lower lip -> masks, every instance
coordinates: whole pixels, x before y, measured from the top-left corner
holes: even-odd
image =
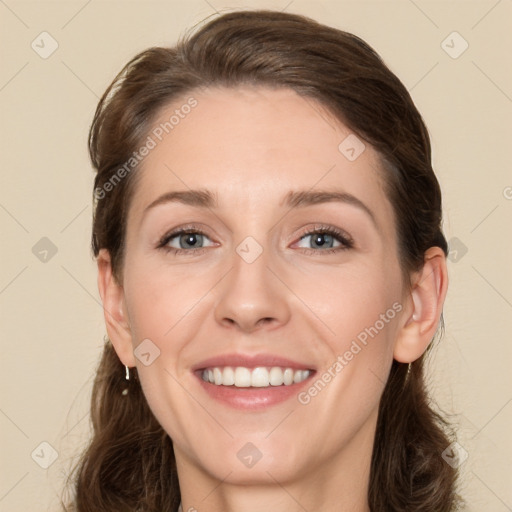
[[[297,396],[301,389],[308,385],[315,372],[313,372],[302,382],[289,385],[272,386],[259,388],[251,387],[245,387],[225,386],[212,384],[203,380],[200,375],[196,374],[203,389],[213,398],[234,408],[248,410],[260,410],[285,401]]]

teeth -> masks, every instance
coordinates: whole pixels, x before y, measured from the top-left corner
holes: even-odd
[[[301,382],[308,378],[310,374],[310,370],[293,370],[292,368],[270,367],[259,367],[251,369],[244,367],[238,367],[234,368],[230,367],[215,367],[203,370],[202,375],[202,379],[207,382],[217,385],[241,387],[263,387],[287,385]]]
[[[284,371],[283,376],[283,381],[285,385],[290,385],[293,383],[294,377],[294,371],[290,368],[288,368]]]
[[[235,375],[234,370],[230,367],[226,367],[222,372],[222,384],[227,386],[234,385],[235,381]]]
[[[237,387],[251,387],[251,372],[248,368],[240,367],[236,367],[234,374],[234,385]]]
[[[283,373],[280,367],[272,367],[269,373],[269,381],[272,386],[276,386],[281,385],[284,383]]]

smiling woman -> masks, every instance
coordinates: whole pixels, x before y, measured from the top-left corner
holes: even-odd
[[[90,155],[96,171],[92,248],[98,264],[98,282],[108,335],[94,384],[92,402],[93,437],[73,475],[75,499],[68,509],[79,512],[150,511],[256,511],[447,512],[457,510],[456,470],[441,457],[454,436],[441,416],[433,410],[424,383],[423,362],[441,321],[447,285],[446,242],[441,230],[441,192],[432,168],[428,132],[406,89],[365,42],[357,37],[297,15],[268,11],[241,11],[220,16],[180,41],[175,48],[150,48],[130,60],[101,98],[90,132]]]

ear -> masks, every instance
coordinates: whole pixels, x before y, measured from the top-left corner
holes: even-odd
[[[444,252],[438,247],[432,247],[426,250],[423,268],[415,275],[412,288],[410,292],[409,302],[406,308],[407,314],[405,324],[400,328],[394,349],[394,360],[405,363],[411,363],[420,357],[425,352],[433,337],[438,327],[447,290],[448,282],[446,259]]]
[[[123,286],[117,283],[112,273],[111,260],[109,252],[105,249],[101,249],[97,257],[98,273],[98,286],[103,305],[105,321],[108,335],[121,362],[128,367],[136,367],[133,351],[132,339],[124,297],[124,291]]]

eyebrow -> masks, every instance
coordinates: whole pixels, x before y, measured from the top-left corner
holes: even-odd
[[[376,217],[370,208],[358,198],[351,194],[345,192],[333,190],[320,190],[316,191],[308,190],[303,191],[290,191],[279,204],[281,207],[298,208],[324,203],[335,202],[345,203],[356,207],[363,211],[369,216],[376,227],[377,227]],[[163,194],[157,198],[144,209],[143,215],[157,206],[172,202],[178,202],[187,205],[201,208],[210,209],[218,207],[217,197],[210,190],[204,189],[197,190],[171,191]]]
[[[157,198],[144,209],[143,215],[145,215],[149,210],[166,203],[173,202],[179,202],[183,204],[208,209],[217,207],[218,203],[216,197],[208,190],[203,189],[199,190],[177,191],[166,192]]]
[[[357,207],[367,214],[375,225],[377,227],[376,217],[370,208],[363,202],[352,194],[340,191],[332,191],[328,190],[324,191],[290,191],[280,204],[293,208],[301,207],[330,202],[342,202]]]

